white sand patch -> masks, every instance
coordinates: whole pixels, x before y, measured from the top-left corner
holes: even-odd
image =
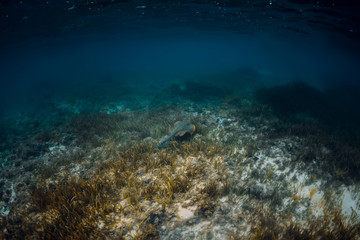
[[[184,208],[180,206],[179,205],[177,212],[177,218],[180,220],[187,220],[194,217],[194,211],[195,211],[194,207]]]
[[[342,197],[342,213],[345,215],[350,216],[353,210],[359,215],[360,215],[359,202],[359,194],[358,192],[354,192],[354,187],[346,187],[343,192]]]
[[[6,204],[2,202],[0,202],[0,203],[0,213],[3,217],[7,217],[10,212],[10,209],[6,206],[2,206]]]
[[[221,198],[220,197],[220,202],[223,203],[227,202],[228,200],[228,196],[226,196]]]
[[[50,150],[50,154],[51,154],[55,155],[66,151],[66,147],[63,145],[58,145],[49,147],[47,148]]]
[[[293,172],[295,173],[297,180],[298,183],[300,184],[304,184],[305,182],[309,177],[307,173],[303,172],[304,173],[298,173],[297,171]]]
[[[70,170],[70,173],[74,176],[78,176],[80,173],[81,169],[83,169],[83,165],[79,164],[75,164]]]

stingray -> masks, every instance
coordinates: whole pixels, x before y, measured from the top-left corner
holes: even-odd
[[[187,121],[177,121],[171,129],[169,126],[170,135],[163,141],[158,145],[158,148],[162,147],[164,144],[174,136],[182,136],[188,132],[192,135],[195,131],[195,125],[190,123]]]

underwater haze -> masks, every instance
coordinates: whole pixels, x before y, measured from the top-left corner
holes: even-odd
[[[330,3],[298,4],[285,1],[268,2],[262,1],[185,2],[89,1],[69,1],[62,3],[55,1],[21,1],[17,3],[8,1],[1,5],[1,51],[2,89],[9,89],[0,95],[23,96],[19,93],[39,83],[53,83],[68,86],[74,83],[85,84],[105,78],[110,78],[118,82],[129,82],[138,84],[137,88],[151,83],[155,86],[213,74],[224,74],[242,69],[248,69],[262,76],[267,84],[277,84],[292,81],[304,81],[324,88],[334,83],[348,84],[357,84],[359,60],[358,31],[357,14],[350,5],[337,7],[338,3]],[[241,82],[241,76],[235,76],[236,82]],[[32,96],[35,88],[26,92]]]
[[[311,1],[307,0],[199,1],[125,0],[60,0],[0,1],[0,238],[9,239],[294,239],[360,239],[360,126],[360,9],[354,0]]]

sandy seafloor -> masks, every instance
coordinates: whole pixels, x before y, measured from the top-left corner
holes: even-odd
[[[341,240],[346,231],[352,232],[350,239],[359,239],[359,227],[356,215],[360,213],[360,186],[358,180],[349,174],[350,170],[333,163],[343,159],[340,146],[347,150],[351,148],[323,129],[317,119],[302,115],[302,121],[287,121],[276,115],[271,107],[256,100],[252,91],[227,96],[203,95],[198,99],[195,94],[182,92],[181,87],[174,85],[152,95],[137,93],[128,95],[120,99],[105,97],[89,108],[89,101],[75,98],[49,99],[46,105],[51,109],[15,111],[3,122],[3,132],[7,134],[1,149],[1,178],[0,187],[1,238],[10,239],[30,238],[91,239],[259,239],[283,238],[291,239],[296,233],[314,237],[332,233]],[[160,149],[155,148],[167,135],[169,126],[180,120],[186,120],[196,125],[197,130],[193,135],[173,138]],[[357,153],[353,148],[351,156]]]

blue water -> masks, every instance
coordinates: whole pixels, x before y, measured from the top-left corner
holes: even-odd
[[[39,83],[57,84],[66,86],[75,82],[83,85],[106,78],[129,82],[140,87],[151,84],[158,86],[173,82],[180,82],[203,75],[224,74],[246,68],[251,69],[263,77],[266,83],[275,84],[294,81],[304,81],[321,88],[336,83],[346,83],[357,84],[359,79],[358,67],[360,66],[357,22],[358,14],[350,5],[343,4],[337,7],[338,3],[300,4],[290,3],[286,1],[255,1],[251,4],[224,1],[204,3],[177,3],[117,1],[70,1],[66,3],[33,1],[19,3],[5,2],[1,4],[1,91],[2,101],[14,101],[14,96],[21,98],[25,93],[33,95],[33,86]],[[237,77],[236,82],[242,82],[241,77]]]

